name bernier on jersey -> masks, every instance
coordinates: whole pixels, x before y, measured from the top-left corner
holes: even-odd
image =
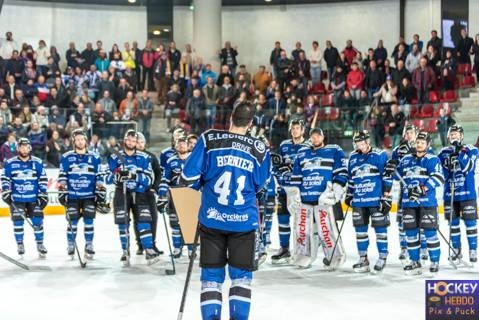
[[[216,156],[216,163],[217,167],[231,166],[246,170],[250,172],[253,172],[254,167],[254,163],[251,161],[237,156],[229,155],[224,155],[220,156]]]

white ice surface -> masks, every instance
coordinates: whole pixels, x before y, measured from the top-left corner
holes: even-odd
[[[177,264],[177,274],[171,277],[164,274],[165,267],[170,267],[167,256],[163,255],[160,264],[148,267],[142,257],[133,256],[131,268],[121,267],[119,259],[121,254],[118,234],[112,215],[99,215],[95,223],[95,259],[87,265],[86,269],[80,269],[77,259],[71,261],[66,254],[66,222],[63,216],[46,216],[45,221],[45,244],[49,251],[46,260],[38,260],[31,227],[25,225],[26,254],[21,262],[33,266],[50,266],[52,271],[25,271],[0,258],[0,319],[37,319],[41,320],[106,319],[110,320],[131,319],[176,319],[184,283],[188,259],[182,258]],[[352,319],[361,320],[424,319],[425,276],[405,277],[398,257],[398,244],[396,223],[389,229],[390,253],[386,269],[381,275],[352,273],[351,265],[357,260],[355,238],[350,216],[348,217],[343,231],[348,260],[338,271],[330,272],[322,270],[321,255],[310,270],[299,270],[292,266],[282,267],[271,266],[269,259],[255,274],[250,319]],[[436,279],[479,279],[479,268],[453,270],[447,263],[447,247],[441,239],[441,269]],[[195,265],[183,319],[201,319],[199,305],[199,267]],[[9,218],[0,218],[0,251],[17,259],[12,223]],[[376,262],[377,252],[371,228],[369,255],[372,264]],[[229,281],[223,286],[223,319],[228,319],[227,295]],[[158,244],[167,253],[165,232],[160,227]],[[448,232],[445,221],[441,221],[443,234],[447,236]],[[83,253],[83,235],[79,234],[79,245]],[[272,248],[278,248],[277,237],[275,232]],[[463,240],[463,246],[467,257],[467,244]],[[132,244],[132,254],[137,247]],[[164,225],[160,217],[159,226]],[[80,231],[84,227],[80,221]]]

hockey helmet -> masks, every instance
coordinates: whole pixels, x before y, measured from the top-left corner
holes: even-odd
[[[322,136],[324,136],[323,130],[321,128],[315,127],[317,128],[313,128],[311,129],[309,134],[310,136],[314,134],[318,134]]]
[[[449,137],[452,131],[453,132],[459,132],[461,137],[459,142],[462,143],[464,136],[464,130],[462,126],[457,124],[453,124],[455,125],[450,126],[448,130],[447,136]]]
[[[131,129],[127,130],[124,136],[124,139],[128,138],[126,137],[131,137],[138,138],[138,134],[137,131],[133,130],[134,129]]]
[[[353,142],[356,143],[361,141],[365,141],[369,143],[370,135],[368,131],[366,130],[360,130],[362,131],[355,132],[353,136]]]
[[[20,146],[25,145],[29,146],[28,147],[28,151],[30,152],[32,148],[31,145],[31,144],[28,138],[25,138],[23,137],[19,139],[17,143],[17,153]]]
[[[303,120],[299,119],[294,119],[290,121],[289,126],[289,130],[290,132],[294,124],[295,125],[300,125],[303,130],[305,125]]]
[[[429,144],[431,141],[431,137],[428,132],[422,131],[418,133],[416,137],[416,140],[424,140]]]

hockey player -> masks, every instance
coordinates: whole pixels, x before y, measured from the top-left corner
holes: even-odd
[[[451,146],[443,148],[439,155],[442,164],[445,179],[444,194],[444,209],[446,218],[450,224],[450,238],[456,254],[452,253],[451,260],[456,261],[462,259],[461,244],[460,218],[462,218],[466,227],[466,231],[469,248],[469,260],[473,263],[477,262],[477,207],[475,181],[475,172],[478,149],[471,145],[463,145],[464,131],[462,126],[458,125],[452,125],[448,131],[448,138]],[[451,218],[451,211],[453,214]]]
[[[174,155],[175,155],[176,151],[175,148],[176,140],[179,136],[183,136],[186,135],[186,131],[182,128],[178,128],[173,131],[172,135],[171,146],[162,150],[159,157],[160,161],[160,165],[163,170],[166,166],[167,160]]]
[[[159,211],[164,212],[168,206],[168,213],[170,222],[170,226],[172,234],[172,241],[174,249],[173,254],[174,258],[181,258],[183,246],[184,244],[178,218],[173,205],[168,200],[168,191],[170,186],[178,186],[180,176],[186,160],[190,154],[188,150],[187,135],[177,136],[175,147],[176,153],[167,160],[158,190],[158,196],[157,206]]]
[[[129,130],[125,133],[124,140],[124,149],[110,156],[108,160],[109,170],[109,174],[108,181],[114,183],[116,187],[113,202],[115,223],[118,225],[122,250],[121,262],[128,267],[130,256],[129,245],[130,241],[129,236],[129,214],[131,209],[133,215],[137,215],[137,222],[134,227],[139,231],[142,246],[145,251],[145,256],[149,265],[158,261],[158,253],[153,249],[153,245],[151,229],[152,217],[150,210],[148,196],[148,191],[152,184],[152,172],[151,159],[146,153],[136,150],[137,138],[137,133],[133,130]]]
[[[90,152],[87,150],[88,140],[86,133],[81,129],[75,129],[71,135],[71,142],[74,149],[63,154],[61,158],[58,185],[59,194],[58,198],[60,203],[65,206],[68,223],[67,230],[67,241],[68,245],[67,250],[68,255],[73,258],[75,251],[75,241],[79,219],[83,216],[85,243],[85,258],[92,259],[95,252],[93,247],[94,227],[94,220],[96,212],[96,205],[103,205],[106,201],[106,189],[102,179],[103,174],[100,169],[101,160],[99,156]]]
[[[400,144],[394,148],[391,155],[391,159],[385,167],[385,174],[388,176],[393,176],[399,162],[405,155],[411,154],[415,153],[415,141],[417,134],[417,128],[412,124],[408,124],[404,127],[403,138]],[[403,228],[402,217],[401,196],[401,192],[398,199],[397,214],[397,220],[399,232],[399,239],[401,251],[399,257],[400,261],[405,261],[408,256],[407,251],[407,239]],[[423,230],[421,228],[420,233],[421,250],[420,251],[421,259],[426,260],[428,259],[427,246],[426,238],[425,238]],[[427,153],[434,154],[433,148],[429,146]]]
[[[251,300],[251,285],[255,263],[255,237],[259,221],[256,195],[265,185],[270,175],[270,155],[263,142],[246,135],[248,127],[251,125],[255,108],[249,103],[242,103],[234,108],[230,120],[230,128],[228,132],[220,130],[210,130],[201,135],[199,141],[186,163],[180,179],[189,185],[199,182],[203,190],[199,215],[199,226],[201,249],[200,259],[201,273],[201,307],[202,319],[220,319],[222,304],[222,285],[225,279],[225,267],[228,263],[228,271],[231,282],[229,293],[229,301],[230,319],[241,320],[248,320]]]
[[[283,164],[276,173],[279,185],[288,185],[293,165],[299,149],[305,147],[304,130],[304,122],[300,120],[292,120],[289,125],[289,130],[292,138],[284,141],[280,144],[279,151],[283,160]],[[278,197],[278,223],[280,248],[277,254],[271,256],[271,260],[272,264],[283,264],[289,262],[291,255],[289,248],[290,244],[291,229],[290,224],[290,213],[287,207],[287,198],[285,190],[281,187]]]
[[[14,228],[15,239],[17,243],[17,250],[19,255],[25,254],[24,237],[24,219],[30,218],[34,229],[35,240],[37,244],[37,248],[40,258],[44,258],[48,252],[43,243],[44,239],[43,219],[44,217],[43,210],[48,203],[47,186],[48,180],[44,168],[42,160],[31,155],[32,148],[30,142],[27,138],[20,138],[17,144],[17,149],[18,155],[10,159],[6,162],[1,180],[2,182],[2,198],[5,203],[9,205]]]
[[[318,127],[310,131],[310,146],[300,149],[295,160],[291,176],[290,185],[299,187],[301,206],[299,210],[295,210],[295,251],[295,264],[301,267],[309,267],[315,258],[318,246],[313,231],[313,220],[317,223],[319,236],[324,249],[325,258],[329,260],[332,268],[336,267],[343,261],[344,255],[341,242],[332,256],[338,234],[334,217],[333,206],[340,201],[344,194],[347,178],[346,158],[343,150],[338,145],[325,145],[323,132]]]
[[[426,238],[429,255],[431,261],[430,270],[431,273],[437,273],[439,269],[440,245],[437,234],[438,224],[438,219],[436,193],[436,188],[443,186],[444,180],[440,161],[437,156],[428,153],[428,148],[430,144],[430,137],[428,133],[424,132],[418,132],[415,142],[415,153],[404,156],[400,162],[394,177],[396,179],[401,179],[404,183],[402,190],[403,225],[407,238],[408,251],[410,263],[404,267],[406,274],[421,274],[421,264],[419,261],[419,250],[420,246],[419,235],[419,229],[423,227]]]
[[[387,161],[387,155],[384,151],[372,148],[370,142],[370,136],[368,131],[364,130],[354,134],[353,139],[353,144],[355,149],[350,156],[348,166],[348,189],[345,201],[347,205],[353,207],[353,224],[355,228],[358,252],[360,257],[359,262],[353,265],[354,272],[370,272],[369,261],[367,255],[367,251],[369,244],[368,230],[369,220],[376,233],[376,243],[379,254],[379,258],[374,267],[374,271],[382,271],[385,266],[388,253],[388,247],[387,228],[390,224],[389,213],[392,203],[392,199],[389,194],[391,185],[390,180],[383,181],[383,177],[384,167]]]
[[[152,233],[153,249],[160,254],[164,254],[156,246],[156,236],[158,217],[158,212],[157,212],[155,196],[159,187],[162,175],[162,170],[157,157],[152,153],[146,150],[146,139],[143,133],[137,132],[138,139],[137,144],[137,150],[141,151],[145,153],[150,156],[152,168],[152,173],[153,183],[150,189],[148,190],[149,194],[148,198],[150,205],[150,210],[152,217]],[[136,253],[138,255],[142,255],[144,251],[142,246],[139,233],[137,228],[135,228],[135,236],[138,249]],[[137,215],[133,215],[135,225],[137,223],[136,219]]]

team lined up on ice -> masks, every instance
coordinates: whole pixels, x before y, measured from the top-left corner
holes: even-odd
[[[450,263],[462,262],[462,255],[459,223],[462,218],[466,227],[470,262],[477,262],[477,211],[474,179],[475,165],[478,151],[474,146],[462,144],[464,133],[462,126],[455,125],[450,128],[448,134],[450,146],[444,147],[436,157],[430,147],[430,135],[425,132],[417,132],[413,125],[406,126],[402,143],[393,150],[392,157],[388,159],[386,152],[371,147],[368,131],[357,132],[353,137],[354,149],[348,160],[338,145],[325,145],[321,129],[313,129],[310,133],[310,142],[303,139],[304,124],[293,121],[290,125],[291,139],[281,143],[276,169],[279,184],[283,187],[278,197],[279,202],[278,219],[281,250],[271,257],[273,265],[291,262],[301,267],[309,267],[316,257],[319,241],[322,245],[325,257],[323,263],[333,269],[343,263],[345,255],[336,222],[345,219],[340,202],[344,195],[348,213],[352,212],[353,225],[355,229],[359,261],[353,265],[354,272],[370,272],[368,256],[369,239],[368,226],[374,227],[379,258],[374,267],[374,271],[381,271],[386,265],[389,243],[386,229],[390,226],[389,212],[392,205],[391,189],[394,179],[400,182],[397,219],[400,237],[401,254],[398,258],[404,261],[404,270],[409,274],[421,274],[421,259],[431,261],[429,269],[432,274],[438,272],[440,257],[440,235],[450,248]],[[446,218],[450,225],[450,234],[445,236],[439,231],[438,205],[435,190],[444,185],[444,203]],[[293,230],[293,254],[290,253],[290,214],[295,216]],[[294,192],[291,186],[297,186],[300,192]],[[451,217],[451,204],[454,212]],[[316,230],[320,237],[315,236]]]

